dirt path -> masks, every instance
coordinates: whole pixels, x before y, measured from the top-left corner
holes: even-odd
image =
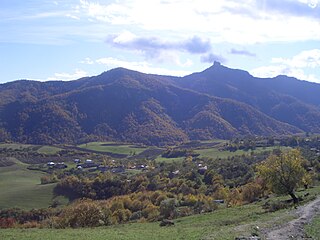
[[[266,238],[267,240],[271,240],[302,239],[309,239],[304,233],[304,225],[310,222],[315,215],[320,214],[320,197],[318,197],[318,198],[311,202],[303,206],[298,207],[298,208],[295,213],[296,214],[298,218],[295,219],[282,226],[272,230],[266,234]]]

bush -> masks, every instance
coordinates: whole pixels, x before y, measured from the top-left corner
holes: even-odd
[[[251,203],[255,201],[263,194],[263,190],[261,186],[262,185],[260,185],[256,183],[248,183],[242,187],[242,191],[241,193],[242,197],[242,201],[244,202]]]
[[[170,199],[163,200],[160,205],[160,214],[163,218],[170,219],[175,218],[177,214],[176,210],[177,204],[177,200],[173,198],[168,198]]]
[[[21,225],[19,225],[19,228],[39,228],[41,224],[39,222],[35,221],[29,221],[31,222],[27,222]]]
[[[152,205],[154,204],[149,204],[146,208],[142,210],[142,214],[144,218],[145,218],[149,221],[153,221],[157,220],[160,214],[159,207]]]
[[[142,211],[139,211],[135,212],[131,215],[129,219],[130,221],[134,221],[142,218],[143,214],[142,216]]]
[[[263,208],[268,212],[273,212],[283,209],[289,208],[292,205],[282,201],[273,201],[271,202],[269,201],[267,202],[263,205]]]
[[[13,218],[0,218],[0,228],[11,228],[16,224],[16,220]]]
[[[43,185],[47,184],[54,183],[58,182],[58,179],[56,175],[48,175],[46,176],[42,176],[40,180],[41,180],[41,184]]]
[[[114,213],[113,211],[112,217],[113,223],[123,223],[127,222],[130,218],[132,214],[130,211],[131,210],[125,209],[117,209]]]
[[[101,206],[97,202],[90,200],[81,200],[63,210],[61,214],[56,218],[52,218],[50,223],[54,227],[59,228],[63,228],[70,227],[74,228],[81,227],[94,227],[102,225],[111,225],[111,211],[107,207]]]
[[[178,212],[179,217],[183,217],[192,215],[193,213],[193,212],[192,208],[185,206],[183,207],[179,207],[177,212]]]

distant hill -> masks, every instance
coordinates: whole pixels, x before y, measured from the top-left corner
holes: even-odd
[[[62,143],[75,143],[98,140],[108,140],[123,141],[159,145],[164,145],[193,140],[219,138],[227,139],[232,137],[244,135],[271,135],[294,134],[305,132],[320,132],[320,97],[315,93],[320,91],[320,85],[302,81],[282,76],[270,79],[255,78],[245,71],[230,69],[215,62],[213,66],[199,73],[195,73],[181,78],[146,74],[122,68],[118,68],[105,72],[100,75],[67,82],[60,81],[42,82],[24,80],[0,84],[0,141],[9,140],[27,143],[45,144]]]
[[[273,118],[297,127],[306,132],[320,132],[320,85],[318,84],[299,80],[285,76],[280,76],[273,78],[255,78],[246,71],[228,68],[216,62],[213,66],[199,73],[192,74],[183,78],[175,78],[173,82],[178,86],[214,96],[231,99],[246,103]]]

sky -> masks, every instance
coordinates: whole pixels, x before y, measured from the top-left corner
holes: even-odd
[[[243,69],[258,77],[273,77],[279,75],[286,75],[309,81],[320,83],[320,0],[40,0],[0,0],[0,83],[23,79],[47,81],[52,80],[72,80],[87,76],[93,76],[117,67],[122,67],[147,73],[180,76],[202,71],[212,65],[215,60],[231,68]]]

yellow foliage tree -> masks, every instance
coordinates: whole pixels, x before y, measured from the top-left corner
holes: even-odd
[[[301,185],[306,177],[307,173],[301,164],[305,161],[298,150],[293,150],[280,154],[279,156],[275,155],[270,156],[263,162],[257,167],[258,175],[265,180],[269,188],[274,192],[278,194],[288,194],[293,198],[294,203],[298,203],[298,199],[295,194],[295,190]]]

